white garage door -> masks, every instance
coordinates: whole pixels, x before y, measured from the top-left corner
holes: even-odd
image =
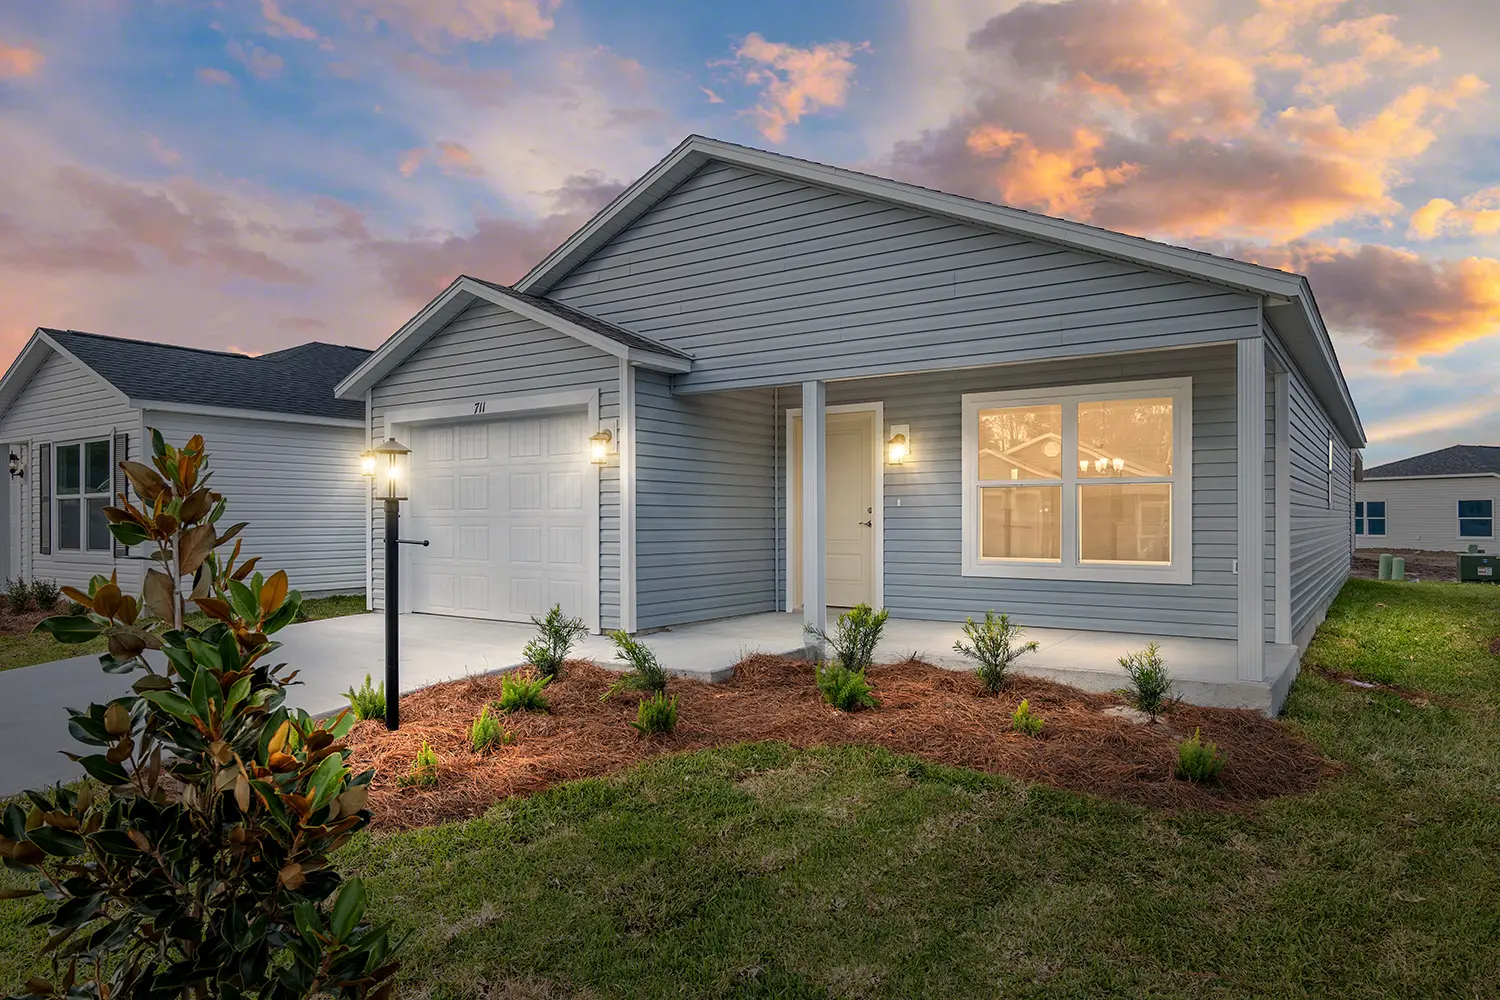
[[[411,568],[409,595],[413,611],[523,622],[559,603],[566,613],[590,621],[593,617],[588,529],[595,497],[586,496],[585,413],[577,412],[483,421],[416,426],[412,434],[410,523],[403,526],[403,537],[429,539],[430,547],[403,547]]]

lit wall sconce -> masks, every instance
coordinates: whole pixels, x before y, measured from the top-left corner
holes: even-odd
[[[909,425],[892,425],[890,429],[891,432],[887,442],[887,458],[889,465],[903,465],[910,454],[910,430]]]
[[[18,454],[11,452],[8,457],[8,469],[9,473],[12,478],[19,478],[24,477],[25,473],[24,461]]]
[[[589,439],[589,450],[590,460],[593,464],[602,465],[606,463],[611,452],[615,450],[615,438],[614,427],[612,423],[607,426],[601,426]]]
[[[1116,457],[1111,460],[1112,469],[1118,474],[1123,470],[1125,463],[1124,458]]]
[[[1094,463],[1096,472],[1097,472],[1102,474],[1109,466],[1109,461],[1107,457],[1100,456]]]
[[[1082,474],[1088,472],[1090,462],[1086,459],[1080,459],[1078,463],[1079,467],[1079,472]]]

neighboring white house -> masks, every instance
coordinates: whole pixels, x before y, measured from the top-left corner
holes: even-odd
[[[365,438],[364,403],[334,399],[332,388],[368,356],[366,350],[314,342],[256,357],[40,327],[0,381],[0,440],[9,463],[8,489],[0,490],[0,522],[8,526],[0,550],[0,576],[49,579],[82,587],[92,575],[118,573],[122,586],[137,587],[146,564],[145,553],[118,545],[109,534],[102,511],[125,486],[118,460],[150,461],[149,429],[154,429],[179,446],[196,433],[205,436],[214,485],[231,500],[223,523],[250,522],[243,534],[245,555],[259,555],[266,570],[285,569],[303,594],[358,593],[365,591],[368,487],[358,465]]]
[[[1242,703],[1275,709],[1296,672],[1299,650],[1348,576],[1354,451],[1365,443],[1358,416],[1306,280],[1300,276],[694,135],[511,288],[463,276],[401,328],[337,389],[343,400],[369,400],[372,444],[389,434],[412,448],[405,534],[432,542],[404,554],[403,609],[516,622],[557,602],[595,627],[643,631],[800,608],[807,623],[822,626],[826,607],[869,602],[900,618],[952,623],[994,608],[1029,625],[1098,633],[1113,656],[1150,636],[1219,640],[1211,682],[1260,692]],[[371,567],[374,606],[385,602],[379,547]]]
[[[1362,548],[1407,549],[1442,551],[1466,551],[1471,544],[1495,552],[1495,518],[1500,505],[1500,446],[1458,445],[1368,469],[1357,484],[1354,516],[1355,546]]]

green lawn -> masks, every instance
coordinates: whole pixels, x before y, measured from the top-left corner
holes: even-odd
[[[88,653],[102,654],[105,649],[104,639],[97,639],[85,644],[63,645],[54,640],[50,634],[33,632],[17,636],[0,636],[0,671],[29,666]],[[327,597],[307,599],[302,606],[303,620],[316,620],[364,613],[366,609],[364,595],[337,595]],[[209,621],[203,615],[193,615],[189,619],[201,624]]]
[[[1317,794],[1271,803],[1253,816],[1155,813],[856,747],[798,752],[769,742],[662,759],[610,778],[577,782],[495,808],[483,819],[427,830],[360,838],[339,856],[345,870],[366,877],[375,911],[410,932],[403,975],[404,994],[423,998],[660,997],[1491,997],[1500,995],[1500,663],[1487,649],[1500,630],[1500,587],[1353,581],[1345,589],[1311,650],[1284,717],[1349,769]],[[0,906],[0,977],[0,989],[18,986],[32,966],[25,949],[39,935],[19,928],[28,906]],[[1330,680],[1316,666],[1428,692],[1427,707]]]

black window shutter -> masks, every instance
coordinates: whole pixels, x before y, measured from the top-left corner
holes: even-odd
[[[113,494],[110,505],[119,505],[118,495],[126,492],[127,480],[120,463],[128,459],[128,433],[116,433],[114,437],[113,452],[114,461],[113,478]],[[117,558],[128,556],[129,548],[115,539],[113,543],[113,556]]]
[[[38,470],[40,502],[38,525],[39,546],[38,550],[40,554],[50,554],[52,550],[52,445],[42,443],[39,447]]]

